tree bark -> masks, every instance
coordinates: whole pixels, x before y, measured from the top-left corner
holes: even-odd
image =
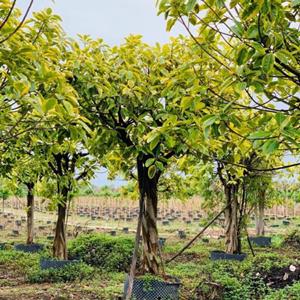
[[[155,174],[154,178],[148,178],[148,168],[144,164],[145,160],[138,160],[138,177],[140,197],[143,197],[144,201],[144,206],[142,218],[142,249],[143,247],[142,261],[143,271],[148,272],[154,274],[160,274],[159,251],[158,235],[157,224],[157,206],[158,202],[157,191],[157,185],[159,177],[159,174]]]
[[[227,185],[225,188],[225,194],[227,202],[228,207],[225,211],[225,239],[226,251],[227,253],[236,254],[241,252],[241,242],[238,227],[239,229],[238,206],[238,185]]]
[[[256,214],[256,235],[259,236],[264,236],[265,232],[264,223],[264,212],[265,192],[264,190],[261,194],[261,199],[260,197],[259,201],[257,205]]]
[[[27,192],[27,239],[26,243],[28,244],[32,244],[33,243],[34,235],[34,190],[33,192],[34,184],[32,183],[28,183],[27,186],[28,191]]]
[[[64,198],[63,202],[58,204],[58,217],[56,225],[54,242],[53,245],[53,256],[59,259],[63,259],[63,260],[67,259],[66,235],[65,230],[66,210],[66,205],[67,201],[65,201],[66,199],[67,193],[65,196],[64,194]]]

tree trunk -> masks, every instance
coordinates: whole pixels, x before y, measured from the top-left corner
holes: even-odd
[[[144,161],[138,160],[137,164],[138,169],[138,173],[139,189],[140,195],[144,200],[144,206],[142,220],[142,244],[143,252],[142,259],[143,271],[148,272],[154,274],[159,274],[160,270],[159,257],[158,230],[157,229],[157,206],[158,202],[157,191],[157,185],[159,177],[159,174],[156,174],[151,180],[148,176],[148,168],[144,166]]]
[[[256,235],[259,236],[264,236],[265,232],[264,225],[264,203],[263,199],[259,199],[259,203],[257,204],[256,215]]]
[[[27,239],[26,243],[28,244],[32,244],[33,243],[34,235],[34,191],[33,193],[34,184],[32,183],[28,183],[30,184],[27,184],[28,191],[27,192]]]
[[[225,238],[226,252],[228,253],[235,254],[241,252],[241,242],[238,229],[239,228],[238,219],[239,221],[238,214],[238,185],[229,185],[225,187],[225,193],[228,207],[225,211]]]
[[[58,217],[56,225],[55,236],[53,246],[53,256],[59,259],[67,259],[66,234],[65,231],[66,207],[66,201],[62,202],[64,203],[59,203],[58,206]]]

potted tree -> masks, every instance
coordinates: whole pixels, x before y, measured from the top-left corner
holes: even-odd
[[[142,245],[139,274],[149,274],[157,276],[162,294],[165,300],[164,287],[167,291],[172,284],[174,289],[178,290],[179,284],[163,276],[163,271],[160,256],[159,238],[157,226],[158,200],[158,188],[160,180],[172,159],[185,153],[187,149],[184,144],[177,142],[173,124],[176,120],[172,113],[173,107],[168,101],[174,97],[167,89],[167,80],[162,79],[162,70],[167,78],[179,64],[182,52],[179,41],[164,48],[148,46],[141,41],[140,37],[131,36],[119,47],[109,48],[101,43],[87,39],[83,41],[84,46],[81,50],[78,44],[74,44],[72,56],[72,60],[80,62],[72,67],[73,76],[70,80],[80,96],[79,101],[86,117],[90,120],[98,134],[94,149],[101,161],[110,171],[113,176],[122,170],[124,175],[128,178],[133,178],[138,182],[140,213],[136,239],[138,243],[140,231],[142,236]],[[133,282],[133,297],[140,293],[140,282],[144,280],[140,277]],[[125,293],[132,288],[129,280],[129,284],[125,284]],[[145,280],[149,283],[148,276]],[[178,48],[178,52],[172,50]],[[104,148],[108,144],[108,150]]]
[[[265,236],[265,215],[264,211],[270,199],[272,184],[272,176],[267,174],[257,175],[257,176],[251,180],[248,192],[248,196],[255,207],[255,222],[256,236],[250,237],[250,241],[255,245],[263,247],[267,247],[271,245],[271,237]]]

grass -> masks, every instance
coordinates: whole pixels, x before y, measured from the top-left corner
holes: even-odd
[[[256,257],[251,256],[249,249],[245,248],[248,258],[242,262],[212,262],[209,258],[209,251],[213,249],[219,249],[222,244],[220,240],[212,240],[207,244],[198,242],[175,261],[166,266],[166,273],[180,279],[182,284],[180,299],[201,299],[198,292],[208,298],[217,293],[217,287],[222,287],[222,298],[214,298],[227,300],[244,299],[266,299],[270,300],[283,299],[297,299],[295,295],[300,291],[299,283],[277,290],[270,290],[260,279],[255,277],[255,273],[266,274],[274,267],[288,266],[296,263],[295,258],[298,254],[295,249],[274,247],[267,250],[255,247]],[[39,254],[27,254],[10,250],[1,250],[0,255],[0,270],[8,270],[5,276],[1,276],[0,283],[0,299],[33,299],[44,299],[45,295],[58,299],[117,299],[122,296],[124,280],[126,276],[124,272],[105,272],[98,268],[93,267],[93,272],[84,278],[74,278],[75,282],[60,282],[32,284],[28,278],[39,269],[39,261],[41,257],[47,255],[47,251]],[[163,252],[165,257],[169,257],[182,247],[184,241],[174,239],[169,241]],[[16,280],[16,284],[10,283]]]
[[[205,233],[205,237],[209,237],[209,242],[205,243],[200,239],[177,259],[166,266],[165,270],[167,274],[178,277],[182,283],[180,299],[191,300],[195,299],[256,300],[269,300],[300,299],[300,284],[296,283],[281,289],[275,290],[268,288],[256,274],[267,274],[275,267],[281,267],[293,264],[298,265],[297,260],[299,256],[297,249],[289,247],[283,243],[285,237],[294,230],[299,222],[297,217],[289,227],[281,225],[277,228],[267,227],[267,235],[272,236],[272,249],[254,248],[256,257],[252,257],[247,242],[243,240],[243,250],[247,255],[247,259],[243,262],[212,262],[209,258],[209,252],[216,249],[224,250],[224,239],[211,238],[223,233],[220,226],[215,226]],[[9,235],[15,224],[7,224],[6,229],[0,233],[4,241],[8,242],[7,250],[0,250],[0,299],[33,299],[110,299],[115,300],[121,297],[123,292],[123,284],[126,276],[125,272],[105,271],[96,266],[92,266],[92,277],[88,271],[81,277],[68,277],[75,281],[63,282],[56,278],[56,282],[30,283],[30,275],[39,274],[39,260],[43,257],[51,256],[51,247],[52,241],[47,240],[47,235],[53,234],[53,224],[47,224],[47,220],[55,221],[55,215],[36,212],[36,228],[40,225],[46,226],[46,230],[39,230],[35,241],[46,245],[46,249],[41,254],[25,254],[13,250],[13,244],[25,242],[25,224],[23,224],[20,236],[16,237]],[[168,259],[178,252],[190,238],[200,231],[199,221],[186,224],[180,221],[173,221],[167,226],[162,226],[159,222],[160,236],[167,238],[163,253],[164,258]],[[72,216],[70,220],[69,233],[73,231],[75,225],[88,226],[96,232],[104,232],[113,229],[117,230],[117,238],[122,237],[133,238],[135,227],[135,221],[129,222],[117,221],[91,220],[86,217]],[[184,229],[187,234],[187,240],[180,240],[177,235],[177,229]],[[282,220],[269,220],[267,224],[281,224]],[[129,227],[130,234],[122,234],[122,227]],[[25,213],[19,210],[11,210],[19,217]],[[253,226],[248,231],[253,235]],[[70,241],[74,237],[69,237]]]

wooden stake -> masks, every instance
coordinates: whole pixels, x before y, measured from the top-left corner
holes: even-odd
[[[231,201],[227,206],[220,211],[212,220],[208,223],[207,224],[194,238],[183,247],[179,252],[166,262],[167,263],[169,263],[176,259],[179,256],[188,248],[205,232],[207,228],[217,220],[220,216],[231,204]]]

